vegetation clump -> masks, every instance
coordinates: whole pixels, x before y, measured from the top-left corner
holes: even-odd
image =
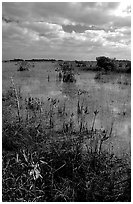
[[[29,71],[30,64],[26,61],[22,61],[19,65],[18,71]]]
[[[115,67],[115,59],[112,59],[108,57],[102,56],[101,57],[97,57],[96,59],[97,61],[97,65],[99,68],[100,69],[104,69],[106,71],[113,71]]]
[[[63,62],[65,63],[60,64],[62,63],[59,64],[61,68],[62,74],[63,82],[75,82],[76,81],[73,68],[71,63],[67,62]]]

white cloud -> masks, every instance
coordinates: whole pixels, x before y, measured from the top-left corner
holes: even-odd
[[[126,56],[130,58],[131,40],[131,29],[130,4],[123,4],[111,2],[105,2],[101,3],[95,2],[90,3],[86,2],[81,3],[77,2],[53,3],[27,3],[23,2],[19,3],[13,3],[5,2],[2,7],[3,15],[4,16],[2,25],[3,39],[3,46],[4,56],[9,56],[14,57],[20,53],[20,57],[27,56],[36,56],[45,55],[53,57],[61,58],[61,56],[68,58],[76,58],[76,56],[89,60],[89,56],[94,59],[101,54],[105,55],[110,53],[110,55],[116,54],[120,59],[124,52],[127,52]]]

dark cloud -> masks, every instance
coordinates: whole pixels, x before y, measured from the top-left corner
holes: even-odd
[[[83,26],[79,24],[75,25],[62,25],[63,30],[66,32],[72,33],[70,32],[74,31],[78,33],[82,33],[89,28],[87,26]]]
[[[87,3],[85,2],[81,3],[61,2],[51,2],[39,3],[41,2],[27,3],[24,2],[20,3],[13,3],[8,2],[4,3],[3,4],[3,13],[8,16],[11,17],[22,20],[29,19],[37,19],[50,21],[61,18],[74,22],[77,24],[97,25],[108,24],[114,17],[118,23],[121,19],[120,18],[110,14],[110,11],[114,10],[118,8],[119,3],[115,2],[94,3],[94,2]]]
[[[2,17],[2,21],[5,21],[7,23],[13,23],[11,22],[19,23],[19,21],[18,20],[14,20],[14,19],[3,16]]]

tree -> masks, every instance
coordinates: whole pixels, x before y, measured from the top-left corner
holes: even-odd
[[[96,58],[97,62],[97,65],[99,69],[104,69],[106,71],[111,71],[115,69],[115,57],[114,59],[108,58],[110,57],[101,56]]]

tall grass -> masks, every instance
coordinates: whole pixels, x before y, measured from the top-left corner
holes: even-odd
[[[86,123],[86,116],[88,113],[88,107],[81,102],[79,97],[77,105],[77,113],[73,113],[69,114],[68,115],[65,102],[62,107],[60,102],[55,99],[49,98],[45,110],[45,103],[38,99],[17,97],[19,104],[19,116],[18,113],[18,106],[16,102],[16,95],[13,88],[11,93],[11,91],[3,95],[3,135],[2,167],[3,173],[2,182],[2,200],[8,202],[46,202],[81,202],[110,202],[131,201],[131,173],[130,166],[125,158],[119,158],[111,152],[105,151],[103,147],[105,142],[110,139],[112,132],[112,126],[110,131],[104,130],[99,130],[95,129],[95,122],[98,111],[97,109],[94,113],[94,118],[92,118],[92,127],[88,130]],[[55,129],[56,123],[58,118],[64,121],[60,131]],[[75,123],[74,118],[76,114],[79,120],[79,127],[77,131],[75,128]],[[21,115],[21,121],[19,118]]]

